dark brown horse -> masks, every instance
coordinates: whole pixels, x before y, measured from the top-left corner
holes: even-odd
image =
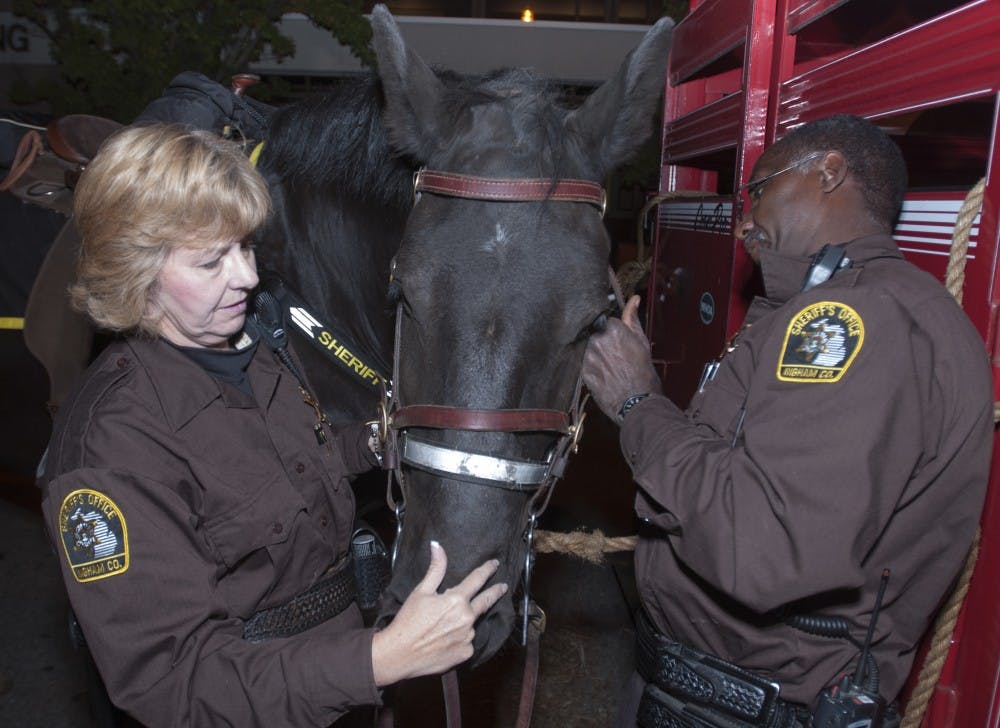
[[[602,325],[609,310],[608,236],[602,222],[602,180],[648,138],[662,87],[672,22],[658,22],[612,78],[574,110],[560,105],[550,86],[517,69],[460,84],[446,83],[406,46],[391,15],[381,5],[373,11],[374,42],[385,99],[385,120],[393,148],[425,168],[417,180],[418,195],[395,258],[389,294],[398,311],[395,391],[390,414],[403,488],[393,498],[406,508],[393,578],[383,598],[383,613],[392,614],[427,568],[429,539],[440,541],[449,556],[448,587],[489,557],[501,560],[497,579],[516,585],[526,563],[526,535],[577,433],[579,374],[587,336]],[[482,661],[498,649],[515,625],[515,605],[508,596],[477,625],[474,661]]]

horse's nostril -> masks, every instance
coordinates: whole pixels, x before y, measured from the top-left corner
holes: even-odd
[[[501,648],[506,640],[511,634],[516,620],[512,601],[508,597],[499,601],[480,621],[477,625],[473,642],[474,654],[470,664],[474,667],[489,659]]]

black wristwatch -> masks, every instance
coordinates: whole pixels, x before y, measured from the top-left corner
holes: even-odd
[[[626,414],[641,401],[651,395],[647,391],[647,393],[635,394],[630,396],[624,401],[617,414],[618,423],[622,423]]]

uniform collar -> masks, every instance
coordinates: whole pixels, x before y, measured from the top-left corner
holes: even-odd
[[[760,251],[760,268],[767,299],[774,303],[784,303],[799,292],[812,263],[812,256],[787,256],[763,247]],[[852,264],[862,266],[869,261],[878,258],[903,258],[902,254],[892,237],[887,234],[875,234],[854,239],[844,245],[845,251]]]
[[[894,239],[888,234],[876,234],[855,239],[846,245],[846,254],[854,263],[863,264],[877,258],[894,258],[903,259],[903,255]]]
[[[800,291],[812,260],[812,257],[790,256],[784,255],[766,248],[761,248],[759,252],[760,262],[760,270],[766,298],[771,303],[783,303]]]
[[[178,431],[215,400],[221,398],[225,407],[245,409],[259,406],[256,398],[232,386],[224,385],[184,354],[160,339],[128,338],[127,343],[139,364],[148,375],[169,425],[174,431]],[[280,375],[279,365],[267,349],[258,346],[248,371],[254,393],[261,403],[270,403]]]

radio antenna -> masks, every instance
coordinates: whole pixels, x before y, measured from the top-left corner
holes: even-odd
[[[871,642],[872,642],[876,623],[889,578],[890,570],[886,568],[882,573],[879,587],[863,647],[854,676],[853,684],[855,688],[860,688],[866,665],[868,658]]]

